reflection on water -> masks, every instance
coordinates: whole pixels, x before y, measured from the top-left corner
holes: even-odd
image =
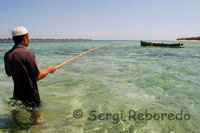
[[[14,133],[15,133],[19,131],[27,131],[29,130],[34,126],[42,124],[43,123],[38,122],[34,122],[36,121],[34,120],[29,119],[31,118],[31,114],[30,113],[28,114],[24,112],[20,112],[20,111],[15,114],[16,112],[15,113],[12,109],[11,115],[5,114],[0,114],[0,129],[3,131]],[[33,115],[37,115],[39,114],[35,114]],[[37,113],[39,113],[38,111]]]
[[[22,130],[27,131],[33,127],[33,126],[37,126],[42,124],[43,122],[42,123],[40,119],[41,113],[41,108],[34,108],[26,106],[22,103],[23,102],[17,101],[12,99],[6,103],[8,107],[8,112],[10,109],[10,113],[8,114],[0,114],[0,129],[2,129],[2,131],[11,132],[13,132],[14,133]]]

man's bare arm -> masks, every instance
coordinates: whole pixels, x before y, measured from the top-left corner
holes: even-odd
[[[34,79],[37,81],[38,81],[44,78],[45,77],[47,77],[45,76],[49,74],[47,73],[52,73],[56,70],[55,67],[50,67],[45,70],[41,72],[40,72],[39,76]]]
[[[9,77],[13,75],[9,74],[7,74],[8,77],[9,75]]]

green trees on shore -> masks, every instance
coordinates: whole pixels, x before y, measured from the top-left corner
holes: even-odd
[[[200,36],[198,37],[191,37],[181,38],[176,39],[178,40],[200,40]]]

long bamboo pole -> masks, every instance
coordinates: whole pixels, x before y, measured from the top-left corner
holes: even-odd
[[[77,58],[90,52],[103,47],[108,45],[112,43],[111,41],[110,43],[104,44],[95,48],[91,49],[76,56],[66,61],[55,67],[55,69],[57,69],[64,65],[65,64]]]

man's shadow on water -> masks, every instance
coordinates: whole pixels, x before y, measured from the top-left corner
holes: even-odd
[[[0,131],[6,132],[13,133],[20,131],[28,131],[32,127],[36,125],[38,125],[38,124],[32,121],[22,121],[11,113],[14,113],[12,112],[9,114],[0,114]]]

